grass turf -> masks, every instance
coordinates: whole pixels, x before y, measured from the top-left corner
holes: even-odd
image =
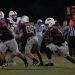
[[[73,64],[71,63],[61,56],[60,57],[58,56],[53,56],[54,66],[52,67],[47,67],[43,66],[37,67],[39,66],[33,66],[31,65],[31,61],[29,60],[30,65],[29,66],[28,68],[25,68],[23,62],[19,59],[17,57],[13,60],[15,60],[17,64],[15,65],[9,65],[8,67],[4,68],[0,67],[0,75],[75,75],[75,64]],[[44,55],[43,57],[44,63],[47,63],[47,59]]]

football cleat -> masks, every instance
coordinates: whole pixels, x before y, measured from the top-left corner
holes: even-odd
[[[37,59],[33,58],[33,65],[35,65],[39,63]]]
[[[41,63],[37,66],[43,66],[45,64]]]
[[[54,64],[52,63],[47,63],[49,64],[45,64],[45,66],[54,66]]]
[[[25,67],[28,67],[28,63],[26,57],[24,61]]]

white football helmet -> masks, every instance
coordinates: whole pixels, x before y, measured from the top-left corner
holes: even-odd
[[[1,19],[5,17],[4,12],[2,11],[0,11],[0,17]]]
[[[24,23],[29,22],[29,17],[27,16],[22,16],[21,19],[21,23]]]
[[[17,16],[17,12],[15,11],[9,11],[9,15],[8,13],[9,18],[13,18],[11,17],[15,15],[16,16]]]
[[[45,24],[49,25],[47,26],[50,27],[52,26],[57,22],[53,19],[55,18],[48,18],[45,20]]]
[[[39,19],[38,18],[37,23],[39,22],[43,23],[42,19]]]

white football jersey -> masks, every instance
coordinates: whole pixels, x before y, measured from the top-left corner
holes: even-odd
[[[21,19],[20,17],[17,17],[17,20],[15,21],[11,18],[7,18],[12,25],[18,25]]]
[[[37,23],[35,26],[35,29],[36,35],[41,35],[41,37],[44,29],[45,29],[45,25],[43,24],[40,25],[40,27]]]

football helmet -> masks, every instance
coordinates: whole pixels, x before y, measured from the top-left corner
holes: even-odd
[[[57,22],[53,19],[55,18],[48,18],[45,20],[45,24],[49,26],[50,27],[52,26]]]
[[[12,18],[12,16],[17,16],[17,12],[15,11],[9,11],[9,15],[8,13],[9,18]]]
[[[24,15],[24,16],[21,17],[21,23],[24,23],[29,22],[29,17]]]
[[[39,22],[43,23],[42,19],[39,19],[38,18],[37,23]]]
[[[0,17],[1,19],[5,17],[4,12],[2,11],[0,11]]]

